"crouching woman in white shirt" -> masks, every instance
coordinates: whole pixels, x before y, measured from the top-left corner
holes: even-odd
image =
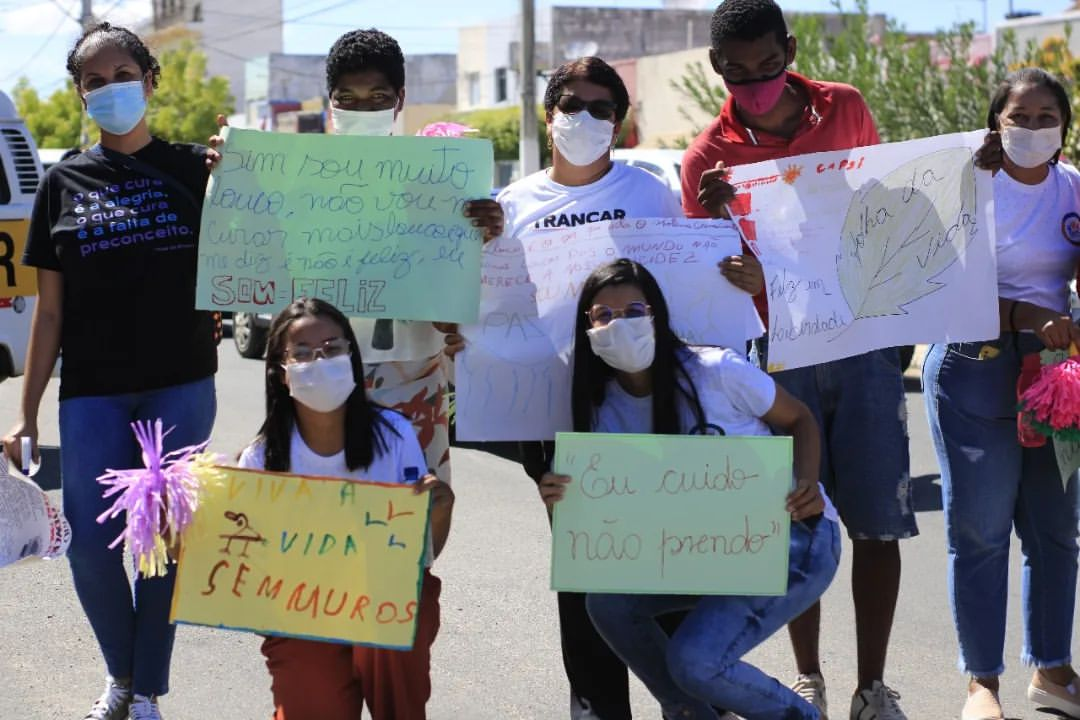
[[[769,426],[793,437],[796,487],[786,500],[792,518],[788,590],[785,596],[771,597],[589,594],[587,602],[590,615],[601,635],[660,702],[665,718],[716,718],[714,707],[724,707],[749,720],[816,719],[819,712],[788,688],[742,659],[748,652],[813,604],[830,584],[837,567],[841,547],[836,515],[818,485],[820,456],[818,428],[808,408],[730,349],[687,347],[671,331],[667,305],[653,276],[641,265],[624,258],[596,269],[585,282],[578,305],[572,390],[574,430],[623,433],[769,435]],[[570,477],[548,473],[542,478],[540,492],[549,506],[562,498]],[[691,611],[670,639],[657,622],[657,615],[677,610]]]

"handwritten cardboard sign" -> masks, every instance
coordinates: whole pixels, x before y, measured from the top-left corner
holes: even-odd
[[[413,644],[427,535],[429,496],[415,494],[410,486],[377,484],[224,468],[226,479],[208,486],[196,517],[183,539],[171,619],[175,621],[256,632],[409,650]]]
[[[783,595],[787,588],[790,519],[784,501],[792,486],[792,445],[790,437],[746,437],[574,434],[559,433],[556,442],[555,471],[573,477],[563,500],[555,506],[553,530],[552,589],[589,592],[745,595]]]
[[[483,254],[480,323],[461,328],[467,340],[466,350],[457,357],[457,434],[464,440],[551,440],[558,431],[570,430],[570,362],[578,301],[584,281],[596,267],[624,256],[642,264],[656,277],[669,307],[673,330],[688,343],[744,349],[746,341],[764,332],[749,295],[733,286],[720,274],[717,264],[724,258],[741,252],[739,234],[731,221],[642,218],[589,224],[569,229],[527,231],[513,238],[501,237],[486,246]]]
[[[807,366],[896,345],[979,340],[998,335],[996,269],[991,174],[973,166],[973,152],[982,144],[984,130],[843,151],[811,154],[732,168],[737,195],[731,206],[763,262],[769,305],[769,371]]]
[[[227,128],[222,158],[207,189],[201,226],[197,302],[198,309],[274,313],[298,296],[316,297],[329,301],[350,316],[467,322],[477,320],[482,232],[462,215],[465,202],[490,195],[493,161],[491,141],[440,137],[366,137],[256,132]]]
[[[37,294],[36,270],[32,267],[22,265],[21,259],[24,252],[29,228],[29,220],[0,220],[0,299],[18,296],[31,296]]]

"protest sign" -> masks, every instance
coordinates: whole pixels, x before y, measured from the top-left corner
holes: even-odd
[[[21,296],[37,295],[36,268],[22,265],[21,261],[25,249],[29,226],[29,220],[0,220],[0,299]]]
[[[811,154],[732,168],[737,194],[731,207],[765,267],[765,281],[769,304],[769,370],[790,369],[842,358],[885,347],[928,342],[977,341],[999,335],[991,173],[974,168],[973,157],[986,132],[978,131],[849,150]]]
[[[199,309],[271,313],[301,296],[322,298],[351,316],[474,323],[479,294],[479,269],[483,232],[462,215],[467,200],[490,197],[493,160],[490,141],[441,137],[365,137],[257,132],[225,128],[226,141],[207,190],[201,224],[197,301]]]
[[[551,440],[557,432],[571,429],[569,395],[570,369],[577,305],[584,280],[598,266],[625,256],[644,265],[656,278],[668,304],[673,330],[688,343],[744,348],[746,341],[764,332],[750,296],[725,280],[716,265],[724,258],[741,252],[739,234],[731,221],[642,218],[588,224],[573,228],[529,231],[512,238],[502,237],[488,244],[483,253],[480,323],[461,328],[468,344],[458,359],[456,370],[457,436],[464,440]]]
[[[554,471],[572,477],[564,498],[555,507],[553,522],[552,589],[567,591],[594,592],[747,595],[783,595],[787,588],[790,519],[784,500],[792,488],[792,442],[790,437],[745,437],[578,434],[557,435]]]
[[[413,643],[427,535],[429,494],[416,494],[409,485],[388,485],[215,467],[226,474],[223,480],[207,484],[193,523],[184,534],[172,610],[172,621],[283,635],[409,650]]]

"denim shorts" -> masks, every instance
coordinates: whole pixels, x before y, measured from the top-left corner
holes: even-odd
[[[851,539],[889,541],[918,535],[912,500],[906,402],[898,350],[887,348],[835,361],[773,373],[772,377],[781,386],[808,406],[818,423],[822,439],[820,480],[835,505]]]

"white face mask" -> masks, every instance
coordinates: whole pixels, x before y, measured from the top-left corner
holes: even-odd
[[[552,122],[551,131],[554,144],[564,159],[576,166],[587,166],[607,154],[613,141],[614,122],[598,119],[583,110],[572,115],[567,115],[555,110]]]
[[[1001,128],[1001,138],[1003,150],[1012,162],[1023,168],[1037,168],[1049,162],[1062,146],[1061,127],[1057,126],[1034,130],[1012,125],[1006,125]]]
[[[392,134],[395,112],[395,108],[372,111],[354,111],[331,107],[331,116],[334,133],[338,135],[387,136]]]
[[[315,411],[329,413],[343,406],[356,387],[350,355],[343,355],[333,358],[317,358],[311,362],[287,364],[285,368],[290,394],[296,401]]]
[[[587,330],[592,351],[613,369],[635,374],[652,366],[655,355],[655,335],[652,316],[635,318],[615,318],[605,326]]]

